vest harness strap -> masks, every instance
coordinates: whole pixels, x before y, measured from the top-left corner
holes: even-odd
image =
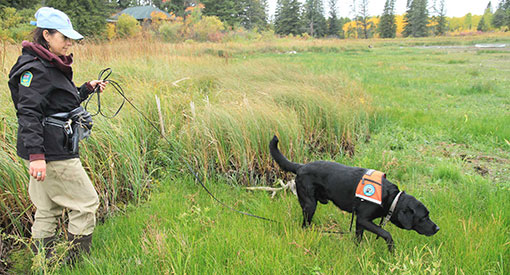
[[[356,188],[355,197],[360,199],[369,201],[376,204],[381,205],[382,203],[382,179],[387,176],[382,172],[371,169],[370,168],[363,176]],[[392,215],[402,191],[395,197],[392,203],[388,213],[383,220],[381,219],[380,227],[382,228],[390,219]],[[352,228],[354,217],[356,211],[355,206],[353,208],[350,227],[350,231],[352,231]]]

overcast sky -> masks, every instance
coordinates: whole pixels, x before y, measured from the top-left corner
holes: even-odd
[[[477,14],[483,14],[484,10],[489,2],[489,0],[445,0],[447,16],[452,17],[462,17],[468,13]],[[337,0],[337,5],[338,15],[341,17],[352,17],[351,10],[352,0]],[[385,0],[369,0],[369,14],[373,16],[382,14],[384,7]],[[396,0],[396,5],[395,10],[396,14],[401,14],[405,13],[407,0]],[[268,0],[269,8],[269,13],[271,17],[274,13],[277,0]],[[323,0],[325,7],[326,13],[329,14],[328,4],[329,0]],[[500,0],[491,0],[493,9],[497,6]],[[428,0],[429,5],[430,7],[435,0]],[[360,0],[355,1],[359,4]],[[301,0],[299,1],[303,2],[306,0]]]

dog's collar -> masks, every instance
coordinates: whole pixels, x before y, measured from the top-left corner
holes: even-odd
[[[385,225],[390,219],[391,218],[394,211],[398,202],[399,198],[403,192],[404,191],[400,191],[397,195],[393,200],[388,213],[385,217],[385,218],[381,220],[380,228],[381,226],[381,228],[385,226]]]

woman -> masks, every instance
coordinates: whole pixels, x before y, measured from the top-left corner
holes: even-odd
[[[31,229],[34,242],[33,248],[37,253],[37,246],[46,248],[46,257],[51,256],[51,246],[56,234],[57,220],[65,207],[69,210],[68,240],[74,243],[71,255],[75,260],[81,250],[89,253],[96,220],[95,214],[99,204],[98,196],[80,161],[77,147],[73,149],[69,144],[73,128],[68,113],[76,109],[97,88],[102,92],[107,82],[96,80],[90,81],[77,88],[72,80],[73,74],[71,66],[73,59],[67,52],[72,45],[72,40],[82,39],[84,37],[74,30],[70,21],[66,14],[53,8],[43,7],[36,12],[35,16],[38,21],[30,23],[37,26],[33,33],[34,42],[22,41],[22,54],[10,71],[8,84],[17,113],[18,121],[17,154],[26,161],[30,173],[29,192],[31,200],[36,207],[35,220]]]

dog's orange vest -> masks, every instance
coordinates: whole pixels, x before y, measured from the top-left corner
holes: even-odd
[[[355,196],[368,201],[378,204],[382,204],[382,178],[385,178],[385,174],[379,171],[373,170],[368,170],[363,176],[359,183],[357,187]]]

